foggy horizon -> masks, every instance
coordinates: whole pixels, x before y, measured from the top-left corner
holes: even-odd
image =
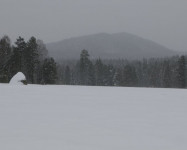
[[[33,1],[25,0],[1,0],[0,11],[1,24],[0,29],[0,37],[7,34],[11,39],[13,43],[19,35],[27,39],[32,36],[33,36],[44,41],[46,43],[57,42],[69,38],[101,33],[116,33],[125,32],[133,34],[155,42],[173,50],[182,51],[187,51],[187,45],[186,41],[187,37],[187,32],[186,28],[187,24],[187,20],[186,15],[187,11],[186,7],[187,1],[181,0],[177,1],[163,0],[165,1],[157,0],[159,1],[142,0],[140,1],[136,0],[132,1],[128,0],[97,0],[93,1],[87,0],[79,0],[75,1],[71,0],[56,0],[52,1],[46,0],[31,0]]]

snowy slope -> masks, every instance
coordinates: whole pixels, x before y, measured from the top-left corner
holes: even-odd
[[[0,84],[0,149],[3,150],[87,150],[187,150],[187,91],[179,89],[157,89],[135,88],[100,87],[63,86],[41,86],[37,85],[19,86]]]

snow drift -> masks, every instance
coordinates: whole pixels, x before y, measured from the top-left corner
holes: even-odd
[[[13,76],[9,83],[9,84],[14,85],[25,85],[26,83],[26,79],[25,75],[21,72],[18,72],[17,74]]]

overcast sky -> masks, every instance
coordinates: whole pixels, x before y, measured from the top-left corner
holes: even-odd
[[[24,37],[27,40],[31,36],[41,39],[46,43],[55,41],[59,41],[66,38],[103,32],[109,33],[126,32],[132,33],[164,45],[169,48],[179,50],[187,51],[187,0],[0,0],[0,36],[6,34],[14,41],[19,35]]]

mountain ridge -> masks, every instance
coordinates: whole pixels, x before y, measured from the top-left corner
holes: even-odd
[[[98,58],[98,57],[102,58],[117,59],[115,58],[124,59],[138,59],[154,57],[165,57],[174,55],[178,54],[170,49],[155,42],[129,33],[123,32],[120,33],[115,33],[111,34],[105,33],[101,33],[76,37],[71,38],[56,42],[50,43],[46,45],[49,51],[49,54],[53,57],[57,59],[75,59],[79,58],[81,50],[85,49],[88,50],[89,54],[90,54],[91,58]]]

